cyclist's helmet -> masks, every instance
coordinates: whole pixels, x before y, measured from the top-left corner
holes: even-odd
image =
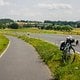
[[[76,41],[74,39],[71,35],[66,38],[66,43],[70,43],[70,44]]]
[[[70,34],[67,38],[68,39],[72,39],[73,38]]]

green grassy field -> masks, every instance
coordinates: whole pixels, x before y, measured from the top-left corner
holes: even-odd
[[[39,33],[52,34],[69,34],[80,35],[80,28],[75,28],[71,31],[67,32],[65,31],[61,31],[49,30],[43,30],[35,28],[25,28],[23,29],[10,29],[0,30],[0,32],[4,32],[4,31],[8,33],[9,32],[24,32],[29,33],[27,32],[34,33]]]
[[[0,56],[1,54],[7,46],[9,42],[9,41],[6,37],[1,34],[0,35]]]

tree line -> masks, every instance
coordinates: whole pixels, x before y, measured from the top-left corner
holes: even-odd
[[[45,20],[44,23],[50,23],[58,25],[71,25],[69,26],[76,28],[74,27],[78,27],[77,26],[80,22],[78,21],[53,21]]]
[[[53,21],[45,20],[44,22],[38,21],[30,21],[26,20],[28,21],[23,20],[19,20],[16,22],[22,22],[26,23],[22,25],[22,26],[16,23],[14,20],[10,19],[0,19],[0,29],[10,28],[13,29],[24,28],[28,28],[35,27],[40,29],[53,30],[67,31],[70,31],[74,28],[80,28],[80,21],[72,22],[74,21]]]

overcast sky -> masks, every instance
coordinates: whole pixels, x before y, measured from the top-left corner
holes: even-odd
[[[0,0],[0,18],[10,18],[16,20],[22,19],[27,20],[37,20],[41,21],[46,20],[68,20],[66,21],[72,20],[77,21],[75,20],[80,20],[80,0]]]

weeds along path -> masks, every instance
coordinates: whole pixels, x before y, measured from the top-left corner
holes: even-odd
[[[52,77],[51,76],[50,72],[48,68],[45,64],[43,64],[39,58],[39,56],[33,47],[23,41],[18,39],[14,37],[7,36],[11,42],[11,43],[8,49],[5,54],[4,54],[0,60],[0,80],[48,80]]]

